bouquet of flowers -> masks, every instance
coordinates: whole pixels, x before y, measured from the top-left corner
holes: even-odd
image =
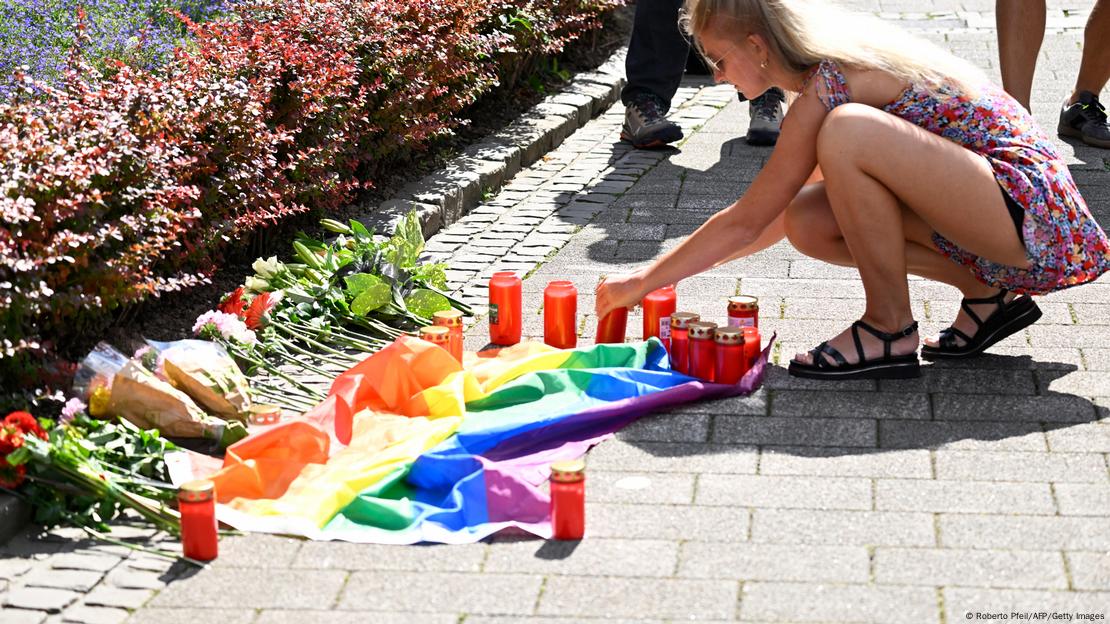
[[[179,514],[169,506],[175,495],[163,457],[165,453],[177,448],[154,431],[143,431],[123,419],[116,423],[88,418],[83,403],[75,399],[68,403],[59,422],[36,418],[26,411],[11,412],[0,424],[0,488],[26,499],[33,507],[35,521],[47,526],[70,524],[92,531],[109,531],[108,523],[126,509],[132,510],[161,529],[173,534],[180,534]]]

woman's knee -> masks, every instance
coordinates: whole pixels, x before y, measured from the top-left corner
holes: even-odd
[[[869,143],[873,140],[880,128],[881,115],[885,113],[867,105],[855,103],[849,103],[838,106],[828,113],[822,123],[817,136],[816,149],[819,165],[823,171],[830,169],[837,169],[847,164],[853,164],[857,162],[856,156],[867,152]]]
[[[816,257],[833,242],[842,237],[836,220],[829,207],[823,183],[805,186],[786,209],[784,220],[784,228],[787,238],[793,246],[803,253]]]

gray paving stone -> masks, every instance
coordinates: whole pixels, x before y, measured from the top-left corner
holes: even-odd
[[[1110,484],[1090,484],[1060,483],[1053,486],[1060,513],[1064,515],[1091,516],[1110,516]]]
[[[1080,590],[1094,590],[1105,591],[1110,590],[1110,551],[1098,553],[1071,552],[1065,554],[1075,589]]]
[[[27,559],[4,555],[6,558],[0,560],[0,579],[13,580],[21,577],[32,570],[32,561]]]
[[[941,546],[958,548],[996,548],[1062,550],[1110,550],[1110,525],[1103,517],[1052,516],[975,515],[965,514],[940,514],[938,518]]]
[[[924,450],[909,450],[877,452],[872,449],[825,447],[764,447],[760,459],[759,472],[763,475],[832,476],[869,477],[914,478],[928,479],[933,477],[929,452]]]
[[[200,622],[218,622],[222,624],[251,624],[257,615],[255,609],[235,608],[200,608],[183,606],[171,608],[147,608],[134,612],[128,620],[128,624],[196,624]]]
[[[120,566],[108,574],[105,581],[108,586],[126,589],[141,589],[158,590],[164,588],[167,583],[162,573],[127,568]]]
[[[780,622],[862,622],[878,624],[890,624],[892,615],[900,622],[933,623],[940,621],[936,594],[933,588],[880,585],[753,582],[744,584],[739,619],[743,621]]]
[[[616,433],[618,439],[626,441],[692,442],[704,442],[708,441],[710,416],[706,414],[697,414],[665,412],[651,414],[643,417]]]
[[[99,582],[104,576],[104,572],[92,570],[56,570],[41,568],[32,572],[21,579],[22,583],[30,587],[41,587],[65,589],[81,592],[87,592]]]
[[[1110,423],[1090,423],[1086,424],[1074,425],[1046,431],[1049,449],[1058,452],[1110,453]]]
[[[875,500],[877,510],[904,511],[991,513],[1053,514],[1055,510],[1048,484],[908,480],[880,479],[876,481]]]
[[[1044,434],[1037,423],[938,421],[927,422],[907,421],[879,421],[879,446],[883,448],[942,448],[950,450],[1020,451],[1048,451]]]
[[[116,566],[120,561],[120,557],[107,555],[102,555],[71,553],[64,553],[51,558],[50,562],[51,568],[62,570],[88,570],[105,572]]]
[[[1103,397],[1110,396],[1110,381],[1104,371],[1076,371],[1051,380],[1040,380],[1040,390],[1044,393],[1059,393],[1095,397]]]
[[[737,607],[738,583],[715,580],[590,578],[582,577],[551,577],[547,581],[536,612],[540,615],[584,616],[639,618],[650,617],[687,620],[692,619],[732,619]]]
[[[417,621],[421,624],[458,624],[460,617],[455,614],[421,613],[416,620],[412,613],[367,611],[307,610],[263,610],[252,624],[412,624]],[[467,617],[466,622],[477,621],[472,617]]]
[[[936,546],[936,538],[933,515],[925,513],[855,511],[822,511],[800,510],[755,509],[752,518],[751,541],[758,543],[815,544],[854,546]]]
[[[783,508],[862,510],[872,509],[871,481],[867,479],[843,478],[818,478],[705,474],[699,476],[695,503],[705,505],[737,505],[761,508]]]
[[[753,447],[715,444],[682,444],[643,442],[626,442],[622,440],[596,446],[590,452],[587,460],[591,469],[626,471],[697,473],[711,471],[726,473],[755,474],[759,451]]]
[[[786,417],[821,417],[878,419],[885,418],[927,419],[931,417],[928,395],[913,393],[908,394],[879,392],[847,392],[835,390],[812,391],[774,390],[771,416]]]
[[[1062,557],[1057,552],[1011,550],[1003,551],[944,549],[900,548],[879,547],[874,551],[875,582],[889,584],[939,586],[955,585],[1003,588],[1051,589],[1066,589],[1068,585]]]
[[[219,562],[221,566],[253,568],[286,568],[290,566],[302,544],[302,540],[263,534],[249,534],[249,535],[225,537],[220,540]]]
[[[722,507],[653,504],[647,505],[591,502],[586,509],[586,534],[588,539],[611,537],[642,539],[730,541],[747,541],[749,528],[749,512],[745,509]]]
[[[958,451],[941,450],[935,453],[936,475],[938,479],[1046,482],[1085,482],[1106,483],[1110,481],[1102,455],[1091,453],[1065,453]]]
[[[489,554],[482,572],[505,573],[530,573],[550,575],[604,576],[609,577],[668,577],[673,575],[678,562],[678,542],[653,539],[611,539],[591,537],[580,541],[506,540],[494,540],[490,545]]]
[[[426,612],[457,612],[495,614],[528,614],[532,612],[540,592],[542,577],[535,575],[499,574],[439,573],[435,572],[419,573],[366,571],[352,573],[337,606],[341,610],[365,610],[421,613]],[[395,591],[399,587],[436,587],[435,600],[429,600],[429,594],[423,591],[413,592]]]
[[[90,606],[113,607],[127,609],[137,609],[147,602],[155,591],[144,589],[127,589],[102,585],[94,589],[83,598],[83,603]]]
[[[290,567],[297,568],[356,570],[448,571],[475,572],[479,570],[486,555],[487,544],[404,546],[373,544],[360,544],[337,542],[305,542]]]
[[[1058,394],[1032,397],[994,394],[959,394],[937,393],[932,395],[933,408],[937,421],[956,420],[990,420],[1048,422],[1088,422],[1094,417],[1094,409],[1090,401],[1078,396]]]
[[[1011,395],[1034,395],[1037,390],[1032,373],[1026,370],[990,369],[959,369],[930,366],[924,369],[921,378],[910,380],[880,380],[879,389],[892,392],[942,392],[979,394],[984,393],[993,393]]]
[[[1046,613],[1101,613],[1107,617],[1110,603],[1110,592],[1081,592],[1045,591],[964,588],[944,587],[942,591],[947,622],[951,623],[968,621],[967,613]]]
[[[625,472],[592,470],[590,476],[586,494],[586,502],[630,503],[689,504],[693,499],[695,474],[666,473]]]
[[[689,578],[735,578],[746,581],[868,582],[870,561],[867,549],[863,547],[692,542],[682,544],[678,576]]]
[[[65,611],[62,616],[62,622],[72,622],[80,624],[115,624],[122,622],[128,618],[129,613],[126,609],[114,608],[93,607],[87,606],[80,605],[70,608]]]
[[[156,607],[181,607],[192,608],[199,604],[205,604],[214,596],[223,595],[229,587],[235,587],[235,606],[249,608],[313,608],[323,604],[334,604],[348,577],[348,572],[325,570],[317,571],[309,575],[293,570],[213,567],[201,571],[189,578],[176,580],[152,599],[150,605]],[[265,582],[243,582],[251,579],[265,579]]]
[[[852,446],[875,447],[877,433],[875,421],[858,419],[752,417],[716,418],[711,434],[711,440],[724,443],[767,444],[809,446]]]
[[[46,620],[48,614],[44,611],[31,610],[12,608],[6,608],[0,611],[0,624],[38,624]]]
[[[9,608],[35,610],[53,613],[57,613],[76,600],[80,594],[75,591],[47,588],[18,587],[8,592],[4,599],[5,610]]]

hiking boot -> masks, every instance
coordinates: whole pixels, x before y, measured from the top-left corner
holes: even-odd
[[[1069,105],[1066,101],[1061,111],[1058,127],[1058,135],[1077,138],[1089,145],[1110,149],[1110,127],[1106,109],[1099,101],[1096,95],[1089,91],[1082,91],[1077,102]]]
[[[771,88],[765,93],[749,102],[751,120],[746,137],[747,144],[759,146],[771,146],[776,144],[780,132],[780,128],[784,115],[783,110],[784,92],[777,88]]]
[[[649,94],[644,94],[635,97],[627,107],[625,119],[621,134],[622,139],[630,142],[635,148],[642,149],[656,148],[680,140],[683,136],[682,130],[674,123],[666,119],[664,102],[656,96]]]

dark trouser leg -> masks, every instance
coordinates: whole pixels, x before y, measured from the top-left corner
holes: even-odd
[[[621,94],[622,101],[626,106],[638,95],[646,93],[653,94],[663,100],[664,106],[668,108],[683,76],[690,44],[678,26],[678,15],[683,0],[637,0],[632,34],[626,61],[627,84]]]

